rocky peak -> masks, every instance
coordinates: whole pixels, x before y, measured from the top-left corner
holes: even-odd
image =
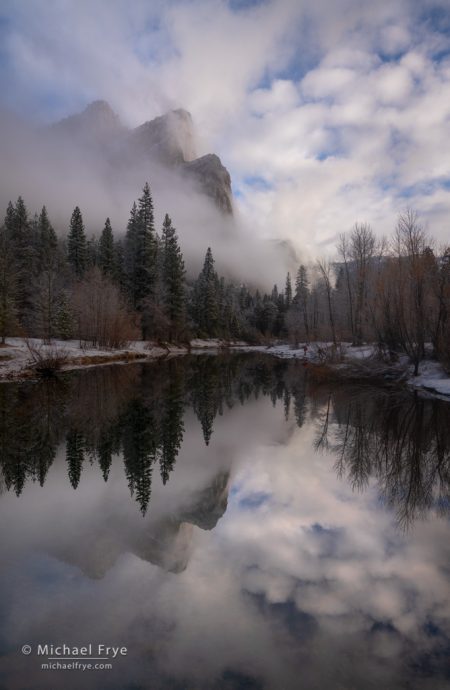
[[[205,194],[212,198],[221,211],[225,213],[232,213],[232,201],[231,178],[229,172],[223,165],[219,157],[214,154],[208,154],[192,161],[184,163],[183,167],[183,171],[190,176],[195,178],[200,187]]]
[[[150,156],[157,159],[161,162],[170,165],[177,165],[195,158],[194,132],[191,115],[188,111],[182,109],[174,110],[145,123],[134,130],[131,134],[132,147],[139,151],[141,155]]]
[[[80,113],[68,117],[53,125],[49,131],[58,136],[67,137],[101,154],[106,163],[119,171],[136,164],[143,165],[157,163],[180,173],[183,177],[194,181],[200,192],[210,197],[223,213],[232,213],[232,196],[230,175],[216,154],[210,154],[197,158],[195,147],[195,134],[192,118],[189,112],[181,108],[170,111],[131,130],[122,125],[118,116],[106,101],[98,100],[91,103]]]
[[[68,134],[73,137],[77,137],[92,142],[98,141],[103,142],[108,139],[121,133],[125,130],[118,116],[106,101],[98,100],[91,103],[80,113],[68,117],[53,125],[53,130],[62,134]]]

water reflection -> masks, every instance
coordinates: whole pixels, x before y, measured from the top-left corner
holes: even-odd
[[[42,487],[60,445],[64,442],[68,476],[71,486],[76,489],[86,462],[98,464],[104,480],[108,478],[113,456],[122,455],[129,489],[144,516],[150,503],[153,473],[156,467],[164,485],[169,480],[183,441],[185,408],[192,408],[201,426],[205,445],[211,441],[216,416],[238,404],[243,405],[251,398],[269,396],[274,406],[281,402],[287,422],[292,415],[300,428],[307,418],[315,421],[317,431],[313,448],[337,455],[335,469],[340,477],[345,477],[355,489],[364,490],[373,476],[377,478],[381,495],[388,505],[396,507],[399,524],[405,526],[432,507],[444,514],[449,512],[448,492],[450,483],[450,429],[448,404],[404,391],[350,386],[331,387],[314,379],[300,363],[280,361],[267,357],[235,356],[191,358],[188,363],[178,359],[164,361],[156,367],[140,366],[99,368],[69,376],[63,381],[44,381],[39,384],[0,387],[0,439],[2,479],[6,488],[20,495],[27,480],[38,481]]]
[[[449,406],[441,401],[423,399],[403,391],[334,386],[315,380],[301,363],[258,356],[240,355],[178,359],[146,365],[94,369],[67,376],[63,381],[0,387],[0,444],[4,489],[0,502],[1,590],[0,687],[39,690],[51,687],[122,690],[130,688],[218,690],[371,688],[443,690],[449,687],[450,615],[448,580],[450,557],[448,536],[450,429]],[[37,657],[23,658],[17,651],[23,643],[124,644],[131,651],[111,672],[86,674],[41,671]]]

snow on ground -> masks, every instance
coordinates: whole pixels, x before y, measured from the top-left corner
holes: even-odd
[[[33,358],[27,343],[33,348],[37,349],[41,355],[61,355],[66,361],[60,369],[67,370],[88,366],[96,366],[116,361],[128,361],[138,359],[155,358],[170,355],[183,354],[187,353],[187,348],[172,346],[162,347],[151,343],[140,341],[132,341],[126,348],[116,349],[105,349],[88,347],[82,348],[78,340],[71,340],[65,341],[55,340],[49,345],[44,345],[41,339],[32,339],[26,340],[19,338],[6,338],[6,345],[0,346],[0,380],[9,380],[19,378],[23,378],[26,372],[33,362]],[[91,362],[87,362],[87,358],[92,358]]]
[[[50,345],[44,345],[42,339],[7,338],[5,345],[0,346],[0,380],[11,380],[30,377],[31,373],[29,368],[34,361],[29,347],[36,348],[42,356],[56,354],[63,356],[66,361],[61,367],[62,371],[117,362],[123,362],[186,354],[189,350],[187,346],[164,345],[141,341],[132,341],[126,347],[117,349],[107,349],[88,347],[80,347],[79,340],[53,340]],[[208,350],[215,351],[231,344],[219,339],[193,339],[190,344],[191,352]],[[232,345],[246,345],[236,340]]]
[[[414,377],[413,373],[413,366],[409,365],[409,374],[405,382],[409,387],[429,393],[439,397],[450,398],[450,378],[440,363],[426,360],[420,364],[420,376]],[[258,351],[267,353],[280,358],[298,358],[306,362],[317,363],[325,360],[325,354],[331,351],[332,343],[313,343],[308,345],[307,350],[304,349],[304,345],[295,348],[287,344],[283,344],[271,346],[253,346],[237,347],[236,349],[247,351]],[[342,358],[340,363],[333,366],[341,367],[355,359],[360,362],[376,356],[376,350],[374,346],[370,345],[355,347],[348,343],[343,343],[339,346],[338,353]],[[404,355],[400,355],[397,367],[407,367],[408,358]]]
[[[423,361],[420,366],[419,370],[419,374],[416,378],[412,375],[412,371],[407,383],[412,388],[438,394],[440,396],[450,397],[450,378],[446,373],[438,362],[428,361]]]
[[[289,344],[281,344],[265,346],[253,346],[236,344],[232,347],[241,351],[262,352],[281,358],[298,358],[307,361],[318,363],[325,360],[333,347],[332,342],[316,342],[308,344],[302,343],[297,348]],[[373,352],[372,346],[365,346],[358,348],[351,348],[355,355],[359,359],[371,356]],[[339,359],[340,352],[345,357],[349,344],[344,343],[339,346],[336,353]]]
[[[118,349],[81,348],[78,340],[61,341],[55,340],[48,346],[43,345],[42,339],[29,339],[28,343],[43,354],[58,351],[67,361],[60,369],[67,370],[116,362],[123,362],[184,354],[188,353],[188,348],[174,345],[160,346],[156,344],[142,341],[131,341],[126,348]],[[294,347],[288,344],[252,346],[238,341],[232,343],[218,339],[194,339],[190,342],[191,352],[208,350],[216,351],[224,347],[239,351],[267,353],[280,358],[296,358],[306,362],[317,363],[324,362],[332,349],[332,343],[320,342]],[[5,346],[0,346],[0,380],[12,380],[26,377],[32,362],[32,357],[26,340],[19,338],[7,338]],[[406,383],[409,387],[442,397],[450,398],[450,378],[438,362],[426,360],[420,365],[420,375],[414,378],[412,365]],[[368,345],[354,347],[349,343],[342,343],[338,348],[335,361],[340,362],[334,366],[343,366],[353,360],[361,361],[368,360],[376,354],[374,346]],[[397,366],[406,367],[407,357],[401,356]]]

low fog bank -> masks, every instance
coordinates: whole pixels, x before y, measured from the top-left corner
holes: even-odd
[[[177,172],[150,161],[133,160],[118,148],[112,155],[110,146],[107,151],[102,141],[88,143],[55,133],[51,128],[36,127],[5,112],[0,112],[0,157],[2,162],[0,170],[0,212],[3,219],[8,201],[15,201],[19,195],[23,196],[31,218],[45,204],[56,231],[61,235],[67,234],[72,211],[77,204],[82,211],[87,236],[99,235],[109,215],[116,239],[124,235],[133,201],[139,197],[146,180],[151,186],[155,210],[155,226],[159,231],[165,212],[169,213],[178,232],[184,255],[188,275],[196,275],[201,268],[206,248],[211,246],[219,272],[231,278],[268,289],[274,283],[283,284],[287,270],[296,270],[296,259],[284,244],[262,240],[252,234],[252,228],[246,227],[235,210],[234,216],[226,216],[219,212],[212,201],[199,190],[194,183]]]

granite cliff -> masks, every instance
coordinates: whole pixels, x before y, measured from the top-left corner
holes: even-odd
[[[217,155],[209,154],[198,157],[196,152],[194,127],[190,113],[183,109],[172,110],[133,129],[124,126],[117,115],[105,101],[94,101],[82,112],[68,117],[51,126],[49,130],[51,136],[68,138],[81,145],[88,145],[90,150],[97,149],[104,159],[105,163],[113,165],[115,169],[129,170],[134,165],[159,165],[177,173],[183,178],[197,187],[200,192],[210,198],[221,212],[228,215],[233,212],[231,184],[230,175]]]

